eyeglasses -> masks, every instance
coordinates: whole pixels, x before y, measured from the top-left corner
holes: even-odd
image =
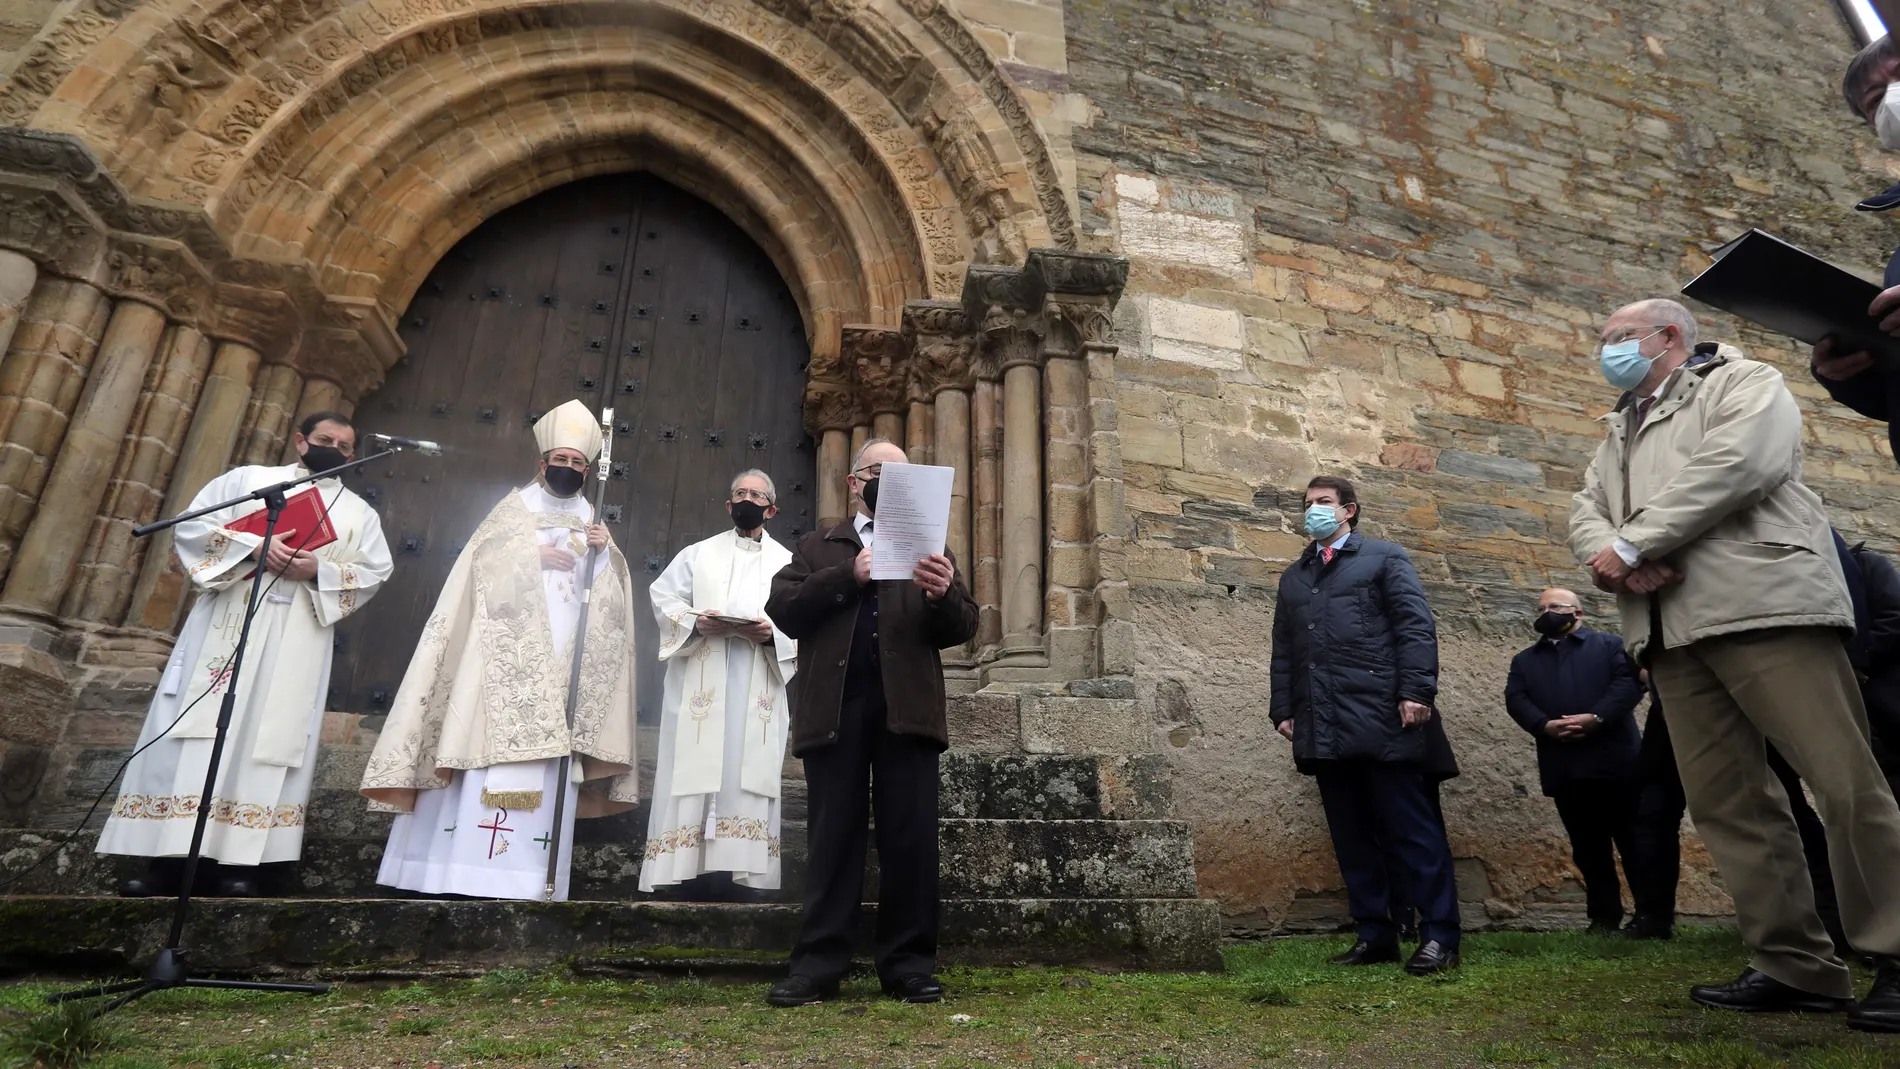
[[[550,456],[545,458],[545,462],[551,466],[565,467],[585,472],[589,466],[589,462],[585,458],[573,457]]]
[[[1668,328],[1668,324],[1624,328],[1614,331],[1604,336],[1602,341],[1606,344],[1618,344],[1640,336],[1643,341]],[[1644,334],[1644,330],[1650,333]]]
[[[852,473],[861,479],[875,479],[880,477],[882,464],[880,462],[867,465],[858,469]]]
[[[765,492],[746,488],[740,488],[732,492],[732,501],[745,500],[768,506],[772,504],[770,497]]]

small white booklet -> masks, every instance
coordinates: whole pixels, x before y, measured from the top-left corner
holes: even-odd
[[[932,554],[943,554],[947,535],[954,471],[952,467],[893,463],[884,463],[879,479],[872,551],[871,576],[873,580],[911,579],[916,564]]]

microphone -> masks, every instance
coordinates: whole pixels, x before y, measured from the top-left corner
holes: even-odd
[[[428,456],[439,456],[443,448],[436,442],[376,433],[370,437],[387,448],[414,450]]]

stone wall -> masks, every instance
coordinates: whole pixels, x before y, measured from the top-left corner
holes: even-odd
[[[1893,181],[1897,169],[1844,111],[1833,84],[1855,46],[1833,3],[1551,3],[1463,0],[1363,5],[1324,0],[1156,4],[1101,0],[1067,7],[1069,90],[1087,98],[1089,119],[1074,130],[1083,247],[1130,256],[1133,270],[1117,314],[1117,388],[1130,542],[1126,554],[1135,682],[1173,745],[1177,813],[1196,824],[1200,883],[1236,924],[1281,924],[1337,914],[1337,879],[1315,790],[1297,774],[1264,709],[1274,583],[1297,552],[1301,487],[1318,471],[1347,473],[1360,484],[1368,533],[1406,545],[1422,574],[1442,628],[1442,708],[1465,772],[1445,792],[1466,903],[1494,921],[1577,896],[1559,823],[1538,790],[1531,742],[1502,712],[1501,691],[1511,652],[1526,644],[1533,597],[1544,584],[1584,585],[1595,623],[1610,615],[1562,547],[1570,502],[1614,395],[1594,369],[1594,336],[1603,315],[1623,301],[1677,290],[1717,243],[1758,224],[1856,269],[1874,271],[1897,236],[1889,223],[1852,212],[1853,202]],[[1784,368],[1808,416],[1808,475],[1847,534],[1891,550],[1900,534],[1900,480],[1880,431],[1831,404],[1801,371],[1805,352],[1711,314],[1704,329]],[[1726,913],[1727,903],[1692,839],[1685,908]]]

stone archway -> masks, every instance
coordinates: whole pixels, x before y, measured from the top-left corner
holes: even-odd
[[[690,189],[733,219],[765,252],[790,286],[811,350],[804,399],[806,427],[818,444],[818,519],[844,515],[843,471],[853,442],[880,432],[960,471],[952,541],[984,606],[984,634],[958,660],[965,675],[1011,681],[1088,679],[1123,661],[1105,647],[1122,523],[1106,333],[1126,264],[1076,252],[1067,198],[1040,130],[961,21],[934,0],[527,0],[85,0],[40,34],[0,96],[0,180],[0,611],[27,690],[45,683],[48,723],[63,720],[75,686],[89,702],[142,705],[188,597],[165,542],[132,539],[131,528],[183,502],[227,465],[277,461],[299,413],[354,406],[404,353],[396,323],[433,263],[486,218],[566,181],[639,169]]]

